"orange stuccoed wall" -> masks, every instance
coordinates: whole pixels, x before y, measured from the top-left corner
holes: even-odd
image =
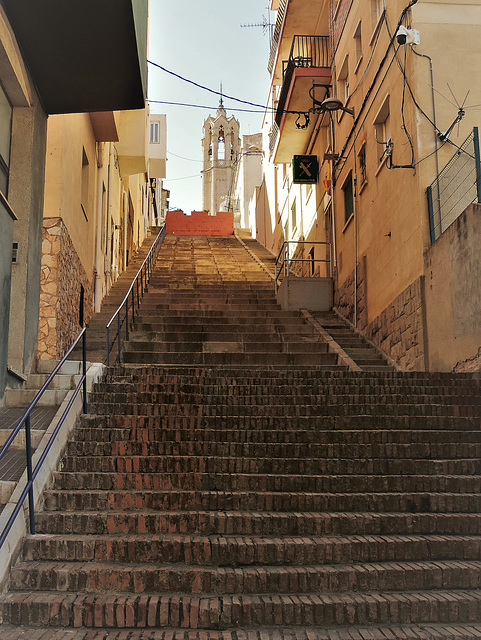
[[[168,211],[166,218],[166,235],[189,235],[212,236],[226,236],[233,235],[234,231],[233,216],[233,212],[219,212],[214,215],[210,215],[205,211],[193,211],[189,216],[182,211]]]

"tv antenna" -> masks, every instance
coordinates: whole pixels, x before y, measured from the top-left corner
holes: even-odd
[[[241,28],[256,28],[263,27],[263,36],[269,31],[269,40],[272,44],[273,31],[275,24],[270,22],[270,18],[269,20],[264,14],[262,17],[262,22],[260,23],[240,24]]]

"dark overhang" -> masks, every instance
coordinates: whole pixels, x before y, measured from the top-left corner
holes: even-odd
[[[144,108],[146,95],[148,0],[0,0],[5,10],[44,107],[48,114],[123,110]]]

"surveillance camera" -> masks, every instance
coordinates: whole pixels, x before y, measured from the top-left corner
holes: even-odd
[[[413,44],[420,45],[420,35],[418,30],[406,28],[404,25],[400,25],[396,33],[396,39],[399,45]]]
[[[408,34],[408,30],[405,26],[401,25],[401,27],[400,25],[396,34],[396,38],[399,45],[405,45],[407,41]]]

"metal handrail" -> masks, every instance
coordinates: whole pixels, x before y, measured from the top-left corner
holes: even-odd
[[[331,260],[330,256],[331,248],[331,244],[327,242],[297,241],[285,241],[282,246],[276,258],[275,269],[275,281],[276,293],[278,288],[278,281],[281,276],[286,277],[290,275],[291,266],[294,262],[300,264],[307,263],[311,265],[319,263],[328,265],[326,272],[331,276]],[[324,259],[301,258],[289,257],[289,245],[295,245],[297,247],[309,246],[311,248],[320,245],[328,247],[328,258]],[[310,277],[315,277],[315,274],[311,274]]]
[[[87,414],[86,353],[86,327],[84,327],[70,348],[49,376],[33,400],[0,450],[0,460],[2,459],[25,423],[27,483],[5,527],[0,536],[0,548],[2,547],[22,507],[26,497],[28,496],[30,534],[35,534],[35,521],[34,506],[33,483],[41,468],[68,413],[81,389],[83,389],[83,412]],[[30,415],[41,397],[70,354],[76,346],[82,337],[82,375],[65,410],[59,420],[49,440],[34,469],[32,469],[32,453]]]
[[[140,301],[143,296],[151,277],[165,233],[166,228],[164,223],[134,279],[126,295],[106,326],[107,342],[107,366],[110,366],[110,327],[117,317],[118,360],[121,364],[121,349],[122,345],[121,336],[121,326],[125,320],[125,339],[128,340],[129,336],[129,298],[132,294],[132,302],[131,306],[132,312],[132,322],[135,322],[135,290],[137,293],[137,309],[140,309]],[[121,311],[125,305],[125,318],[121,322]]]

